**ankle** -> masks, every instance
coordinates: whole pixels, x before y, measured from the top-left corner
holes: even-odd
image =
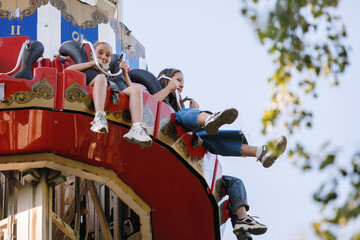
[[[95,116],[104,115],[106,116],[106,113],[102,110],[98,110],[100,111],[96,111]]]
[[[262,147],[257,147],[257,149],[255,155],[255,156],[258,160],[262,152]]]
[[[141,122],[137,122],[133,123],[132,127],[137,128],[141,127]]]

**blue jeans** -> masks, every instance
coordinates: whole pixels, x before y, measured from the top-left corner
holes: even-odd
[[[230,215],[233,226],[235,225],[237,218],[236,212],[241,206],[245,207],[247,212],[249,210],[249,206],[247,202],[247,195],[245,187],[241,179],[236,178],[231,176],[223,175],[222,178],[222,183],[227,195],[229,196]]]
[[[194,132],[198,132],[203,131],[203,127],[200,126],[198,122],[198,117],[201,112],[203,112],[203,111],[193,108],[185,108],[180,110],[175,113],[175,123],[185,128],[186,130]]]
[[[220,130],[215,134],[211,134],[213,135],[208,134],[204,131],[198,133],[198,135],[203,141],[203,145],[206,150],[214,154],[225,156],[237,156],[235,157],[243,156],[241,149],[243,144],[248,144],[247,140],[245,136],[241,131],[237,130]]]
[[[188,131],[196,132],[200,137],[203,141],[203,145],[206,150],[214,154],[225,156],[242,156],[241,148],[243,143],[248,144],[247,140],[245,136],[241,131],[237,130],[220,130],[215,134],[211,135],[207,134],[199,124],[197,119],[198,119],[199,114],[204,111],[192,108],[184,108],[175,113],[175,123],[183,127]]]

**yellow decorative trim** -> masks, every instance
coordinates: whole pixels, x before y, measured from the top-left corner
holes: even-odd
[[[191,156],[187,146],[184,141],[184,140],[177,136],[178,133],[176,128],[173,122],[171,121],[169,116],[167,116],[160,120],[159,127],[160,131],[159,134],[159,140],[171,147],[182,157],[195,169],[203,176],[203,158],[196,156]]]
[[[69,0],[66,1],[62,0],[50,0],[51,5],[59,10],[66,21],[71,22],[75,28],[79,26],[84,30],[87,28],[95,28],[98,24],[103,23],[108,23],[108,18],[104,11],[99,10],[98,8],[89,6],[76,1],[71,1],[71,5]],[[74,13],[75,11],[77,14],[76,16]],[[70,6],[69,8],[68,10],[68,6]],[[90,11],[91,13],[89,17]]]
[[[35,98],[39,98],[37,99],[43,98],[47,100],[53,99],[54,95],[54,89],[52,85],[45,79],[47,78],[43,78],[43,80],[37,82],[31,85],[30,90],[31,91],[19,91],[13,94],[8,97],[6,97],[4,103],[10,106],[12,103],[23,104],[29,103],[31,101]]]
[[[75,102],[82,103],[91,111],[95,111],[94,105],[92,99],[91,99],[87,96],[89,95],[86,89],[80,85],[75,81],[74,82],[74,83],[68,86],[65,91],[65,99],[69,102],[73,103]]]
[[[121,120],[121,119],[125,122],[129,123],[133,122],[131,120],[131,115],[129,109],[125,109],[123,110],[114,111],[111,113],[110,111],[110,114],[107,113],[107,115],[109,115],[111,114],[114,119],[115,120]]]
[[[182,154],[185,159],[189,159],[190,154],[189,153],[188,149],[185,143],[181,138],[178,142],[176,142],[175,146]]]
[[[198,168],[198,172],[199,170],[203,175],[204,170],[203,172],[203,158],[196,156],[190,156],[190,162],[191,164],[196,166]]]
[[[16,8],[20,8],[19,13],[19,17],[17,18],[16,19],[21,20],[25,17],[33,15],[36,12],[37,8],[41,7],[43,5],[47,5],[49,1],[50,0],[30,0],[28,4],[29,7],[22,10],[24,7],[24,3],[17,3],[17,1],[11,0],[6,1],[6,0],[5,1],[6,9],[11,9],[9,10],[5,10],[1,9],[4,1],[0,2],[0,18],[7,18],[11,21],[15,19],[15,11]],[[13,7],[9,8],[11,7],[9,6],[15,6]]]
[[[99,11],[96,9],[91,15],[92,19],[91,20],[87,20],[80,25],[81,29],[85,30],[87,28],[95,28],[98,24],[103,23],[107,23],[108,21],[108,20],[107,16],[103,13]]]
[[[177,135],[177,130],[174,124],[171,122],[169,117],[166,117],[160,121],[160,133],[170,139],[174,142],[176,142],[179,138]],[[171,143],[170,145],[172,145]]]

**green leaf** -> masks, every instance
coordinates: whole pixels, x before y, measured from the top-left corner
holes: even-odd
[[[247,11],[247,8],[242,8],[241,13],[244,15],[246,15]]]
[[[337,156],[330,154],[326,156],[325,160],[321,163],[320,168],[321,170],[330,165],[334,163],[335,159],[335,157]]]

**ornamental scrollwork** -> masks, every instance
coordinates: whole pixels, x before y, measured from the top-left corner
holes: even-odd
[[[127,109],[123,109],[125,110],[114,111],[111,113],[116,120],[121,119],[126,122],[132,123],[131,119],[131,115],[129,110]]]
[[[103,23],[108,23],[108,18],[106,14],[98,10],[97,8],[88,6],[90,10],[95,9],[91,14],[91,19],[87,20],[80,24],[77,20],[78,17],[75,16],[68,12],[72,10],[68,8],[66,4],[63,0],[50,0],[51,5],[56,8],[60,11],[63,18],[67,21],[72,23],[74,27],[76,27],[80,26],[82,30],[86,30],[86,28],[95,28],[98,24]]]
[[[177,130],[174,124],[169,120],[168,121],[166,124],[162,124],[160,121],[160,132],[164,135],[168,137],[174,141],[174,142],[178,140],[180,138],[177,135]]]
[[[129,110],[130,109],[125,109],[121,112],[123,113],[121,114],[124,121],[128,122],[132,122],[131,119],[131,114]]]
[[[88,97],[88,93],[86,89],[78,84],[75,80],[74,83],[68,86],[65,91],[65,99],[70,102],[73,102],[84,103],[84,104],[89,110],[94,111],[95,111],[94,105],[92,99],[91,99]]]
[[[187,159],[190,155],[190,154],[187,147],[185,143],[181,138],[176,144],[177,147],[185,156]]]
[[[200,171],[202,168],[202,158],[197,156],[191,156],[190,158],[190,162],[195,165],[196,165],[196,166]]]
[[[47,100],[49,100],[53,98],[55,92],[53,86],[45,79],[47,78],[44,78],[40,81],[36,82],[30,86],[30,91],[19,91],[13,94],[6,98],[4,102],[8,105],[10,105],[14,102],[18,104],[24,104],[28,103],[34,99],[35,98],[43,98]]]
[[[34,14],[36,12],[37,8],[41,7],[43,5],[47,5],[49,1],[50,0],[30,0],[29,3],[29,7],[23,10],[19,9],[19,14],[17,18],[16,15],[18,14],[13,13],[12,10],[6,10],[0,9],[0,18],[7,18],[11,21],[15,19],[15,18],[19,20],[23,20],[24,17],[30,16]],[[0,1],[0,8],[2,8],[2,4]]]
[[[154,126],[155,122],[155,118],[153,113],[149,105],[150,104],[148,104],[144,106],[143,116],[143,120],[147,126],[151,127]]]
[[[101,12],[96,9],[91,15],[92,19],[90,20],[88,20],[81,24],[81,29],[85,30],[87,28],[95,28],[98,24],[103,23],[108,23],[108,19],[106,15],[105,14]]]

